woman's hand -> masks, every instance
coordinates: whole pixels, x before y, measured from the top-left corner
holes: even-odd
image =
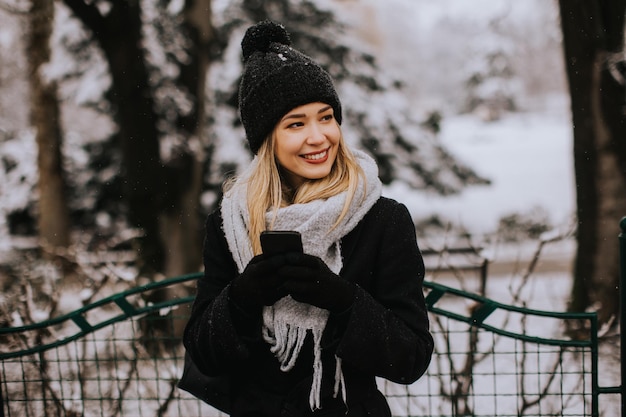
[[[354,300],[355,286],[331,271],[328,267],[320,258],[305,254],[289,254],[286,258],[287,264],[281,267],[278,272],[284,281],[283,287],[295,300],[329,310],[334,313],[340,313],[350,308]]]
[[[283,287],[285,277],[278,273],[279,268],[285,265],[285,255],[279,255],[268,257],[264,255],[256,255],[248,264],[242,273],[232,281],[230,292],[230,300],[238,307],[245,311],[252,312],[266,305],[272,305],[281,298],[288,294],[287,290]]]

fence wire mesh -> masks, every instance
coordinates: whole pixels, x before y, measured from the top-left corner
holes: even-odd
[[[200,416],[218,417],[222,414],[175,387],[183,368],[184,351],[180,343],[181,323],[186,322],[191,298],[166,299],[158,303],[146,302],[146,293],[196,279],[198,275],[190,275],[114,295],[56,320],[20,328],[0,329],[0,383],[2,404],[0,417],[83,416]],[[567,316],[509,307],[457,290],[427,282],[427,295],[436,347],[430,368],[423,378],[409,386],[397,385],[381,379],[378,384],[389,400],[394,416],[484,416],[597,416],[597,347],[595,314]],[[565,319],[575,319],[587,332],[587,336],[575,339],[554,336],[562,333]]]
[[[487,330],[460,325],[457,321],[432,315],[435,326],[433,330],[436,346],[431,365],[425,377],[410,386],[401,386],[381,381],[383,389],[393,408],[393,416],[471,416],[475,417],[566,416],[592,416],[593,391],[591,366],[592,354],[589,348],[546,345],[503,337]]]

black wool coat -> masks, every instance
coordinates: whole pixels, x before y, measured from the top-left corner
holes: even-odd
[[[343,267],[339,275],[356,285],[355,299],[350,309],[340,314],[331,314],[322,338],[322,409],[312,413],[309,407],[309,394],[312,382],[312,339],[309,335],[294,368],[288,372],[281,372],[278,362],[261,336],[261,315],[249,316],[229,302],[229,284],[239,274],[224,236],[219,209],[207,218],[204,253],[205,275],[199,281],[190,319],[185,330],[184,345],[200,370],[207,375],[229,375],[231,380],[231,416],[346,416],[350,417],[371,416],[383,417],[391,415],[385,399],[376,387],[375,377],[381,377],[397,383],[409,384],[417,380],[427,369],[433,349],[433,345],[423,293],[424,264],[417,244],[413,222],[405,206],[393,200],[381,197],[356,227],[341,240]],[[346,389],[347,412],[341,396],[333,398],[335,355],[341,359]]]

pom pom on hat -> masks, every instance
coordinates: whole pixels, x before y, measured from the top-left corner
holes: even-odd
[[[269,50],[271,41],[288,46],[292,44],[289,35],[284,27],[277,23],[269,21],[264,21],[248,29],[242,41],[241,45],[243,54],[244,62],[255,52],[258,51],[267,53]]]
[[[339,124],[342,120],[341,105],[330,75],[309,57],[292,48],[289,34],[282,25],[269,21],[263,21],[248,28],[241,44],[244,63],[244,67],[239,90],[239,106],[240,116],[250,148],[255,155],[263,143],[283,116],[295,107],[314,102],[321,102],[332,106],[335,118]]]

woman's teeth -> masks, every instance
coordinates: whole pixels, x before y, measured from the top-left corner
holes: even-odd
[[[304,155],[305,160],[306,159],[313,160],[317,160],[321,159],[325,157],[327,153],[327,151],[322,152],[317,154],[308,155]]]

